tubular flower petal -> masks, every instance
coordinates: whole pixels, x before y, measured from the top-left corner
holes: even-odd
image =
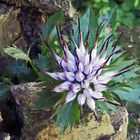
[[[79,62],[80,61],[83,65],[84,63],[84,55],[79,48],[76,48],[76,54]]]
[[[59,65],[60,65],[60,64],[62,60],[62,58],[58,56],[58,55],[54,53],[54,50],[53,53],[54,57]]]
[[[93,111],[95,111],[95,103],[94,98],[93,100],[90,96],[88,99],[87,97],[87,104],[89,108]]]
[[[81,90],[81,86],[77,83],[72,84],[69,88],[70,90],[76,93],[77,93]]]
[[[69,92],[68,93],[66,97],[66,102],[64,103],[67,103],[75,99],[77,94],[71,91]]]
[[[53,89],[53,91],[58,92],[64,92],[64,91],[69,89],[69,87],[71,84],[71,82],[67,81],[66,81],[61,84],[57,86]]]
[[[65,73],[54,72],[56,73],[45,72],[45,74],[46,74],[53,78],[57,80],[66,80],[66,78],[64,74]]]
[[[45,74],[46,74],[53,78],[57,80],[59,79],[59,75],[58,77],[57,73],[55,73],[45,72]]]
[[[88,52],[87,54],[86,52],[84,60],[84,64],[85,66],[89,64],[89,60],[90,60]]]
[[[81,87],[84,89],[88,88],[90,83],[88,80],[83,80],[81,83]]]
[[[63,59],[60,63],[60,66],[64,69],[62,70],[67,71],[67,64]]]
[[[84,55],[86,51],[84,46],[83,41],[82,32],[80,32],[80,44],[79,48]]]
[[[64,48],[67,55],[67,59],[73,61],[71,62],[75,63],[75,58],[71,52],[69,50],[67,46]]]
[[[86,98],[83,94],[79,94],[77,98],[78,99],[78,103],[82,106],[85,102]]]
[[[94,87],[95,91],[100,91],[98,92],[105,91],[108,87],[108,86],[103,84],[95,84]]]
[[[103,83],[107,83],[117,74],[119,73],[117,72],[108,72],[100,76],[98,76],[98,81],[101,81]]]
[[[102,91],[104,91],[109,88],[108,82],[113,78],[122,74],[130,70],[128,66],[120,70],[114,71],[106,72],[107,68],[106,65],[110,65],[111,60],[116,53],[120,52],[121,49],[118,50],[116,49],[117,43],[120,37],[118,39],[116,43],[114,44],[110,53],[107,53],[109,46],[110,39],[112,36],[111,34],[104,42],[101,46],[99,50],[98,49],[98,35],[99,29],[97,29],[94,46],[91,50],[92,51],[89,50],[88,41],[88,37],[86,38],[86,42],[85,43],[81,31],[79,31],[80,35],[80,43],[79,47],[68,32],[68,35],[70,40],[73,44],[75,48],[75,53],[72,53],[69,49],[67,44],[63,37],[62,32],[57,31],[59,32],[59,36],[60,44],[62,47],[63,55],[63,59],[56,54],[52,49],[51,52],[56,60],[61,70],[61,72],[53,72],[53,73],[45,71],[45,75],[46,74],[53,78],[57,80],[61,80],[64,82],[53,89],[56,92],[61,92],[68,91],[68,93],[66,97],[66,103],[67,103],[73,100],[77,99],[80,106],[81,105],[82,106],[86,102],[89,108],[94,111],[95,109],[95,100],[105,101],[103,96]],[[87,46],[84,46],[84,42],[85,44]],[[86,35],[89,36],[89,32],[88,35]],[[92,89],[90,88],[93,87]]]
[[[71,61],[68,61],[67,64],[67,71],[71,72],[75,72],[77,69],[76,65]]]
[[[75,79],[75,74],[71,72],[65,72],[65,74],[66,78],[70,81],[74,81]]]
[[[84,89],[83,93],[85,97],[90,98],[91,97],[89,89],[87,88],[88,89]]]
[[[82,72],[84,71],[84,67],[82,63],[80,62],[78,66],[79,71]]]
[[[91,63],[89,64],[85,67],[84,73],[87,75],[88,75],[92,72],[93,68],[92,69],[92,64]]]
[[[95,48],[93,48],[90,55],[92,56],[90,56],[91,58],[92,61],[97,55],[96,56],[97,52],[97,49]]]
[[[76,74],[76,77],[75,77],[78,82],[79,82],[83,81],[85,76],[84,76],[82,72],[78,71]]]
[[[103,99],[104,98],[101,92],[95,91],[93,91],[91,95],[93,98],[98,99]]]
[[[57,74],[60,80],[64,80],[65,81],[66,80],[66,76],[65,73],[59,72]]]

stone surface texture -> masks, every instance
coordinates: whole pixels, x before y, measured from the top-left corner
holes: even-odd
[[[76,15],[76,11],[73,7],[70,0],[1,0],[2,2],[7,3],[10,5],[13,5],[17,7],[27,6],[28,7],[34,7],[38,8],[43,12],[51,13],[55,13],[57,11],[63,11],[67,17],[68,16],[70,18],[74,18],[77,14]]]
[[[1,4],[1,8],[4,8],[3,9],[3,10],[1,9],[0,11],[0,50],[1,50],[9,45],[10,46],[19,35],[21,32],[20,25],[18,21],[17,17],[20,12],[20,9],[13,9],[13,7],[7,7],[4,5],[2,6]],[[22,42],[18,43],[18,44],[20,48],[22,44],[23,46],[23,44],[24,43],[20,44]],[[2,50],[1,53],[3,56]]]
[[[38,84],[36,83],[26,83],[28,84],[23,84],[14,86],[10,89],[18,105],[20,105],[23,110],[24,118],[24,124],[22,139],[25,140],[82,140],[125,140],[127,136],[128,116],[128,114],[125,108],[121,107],[118,108],[119,113],[115,113],[110,116],[108,114],[104,113],[102,114],[101,119],[101,123],[99,123],[94,119],[93,115],[89,114],[85,121],[81,122],[77,127],[72,129],[72,131],[68,130],[63,134],[65,135],[61,135],[59,127],[54,122],[50,120],[50,114],[49,110],[47,111],[36,111],[31,108],[32,102],[36,99],[36,95],[40,93],[37,92],[42,90],[37,86]]]

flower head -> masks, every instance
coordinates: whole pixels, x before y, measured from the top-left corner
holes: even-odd
[[[106,90],[110,87],[108,83],[108,82],[112,80],[112,78],[118,76],[123,73],[129,71],[129,66],[120,70],[115,71],[105,72],[106,66],[110,64],[112,57],[117,53],[121,51],[122,50],[116,50],[116,46],[119,39],[121,35],[119,37],[112,47],[112,51],[107,55],[108,48],[111,36],[108,37],[104,42],[102,46],[98,50],[98,33],[99,28],[97,29],[94,47],[89,52],[88,45],[88,41],[89,31],[88,33],[85,44],[84,44],[82,32],[79,30],[80,42],[78,46],[74,40],[73,40],[69,34],[68,34],[70,39],[74,45],[75,47],[75,53],[73,54],[69,49],[66,42],[63,37],[61,30],[57,27],[58,36],[60,41],[60,45],[62,46],[63,54],[63,58],[59,57],[52,49],[51,51],[59,66],[61,71],[59,72],[47,72],[45,71],[46,74],[55,79],[63,81],[62,83],[53,89],[56,92],[62,92],[67,91],[68,93],[65,100],[65,104],[77,98],[79,105],[83,106],[86,103],[91,110],[95,112],[95,100],[106,101],[105,97],[104,97],[102,92]],[[102,23],[101,23],[99,27],[100,27]]]

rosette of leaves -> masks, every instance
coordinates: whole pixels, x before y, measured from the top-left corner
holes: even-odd
[[[60,125],[62,133],[67,127],[72,128],[76,122],[80,121],[81,109],[85,103],[89,107],[94,114],[95,118],[97,119],[96,113],[99,108],[105,111],[112,110],[118,105],[122,105],[122,101],[128,101],[140,103],[139,97],[140,95],[139,91],[138,76],[137,72],[140,68],[135,66],[135,60],[125,60],[125,48],[118,45],[120,39],[122,34],[118,35],[112,30],[109,20],[111,20],[111,17],[106,17],[107,19],[96,18],[91,10],[92,9],[88,9],[84,15],[80,17],[78,22],[72,26],[72,31],[68,32],[64,27],[64,25],[58,27],[58,16],[57,14],[49,18],[46,25],[46,29],[51,32],[45,31],[43,36],[40,41],[42,52],[38,59],[34,61],[30,60],[26,60],[33,64],[32,65],[34,69],[39,71],[36,73],[44,72],[47,76],[39,74],[39,78],[41,81],[45,81],[45,85],[47,89],[46,93],[39,94],[39,98],[35,103],[38,109],[44,108],[43,109],[50,107],[54,109],[57,123]],[[113,14],[110,15],[113,17]]]

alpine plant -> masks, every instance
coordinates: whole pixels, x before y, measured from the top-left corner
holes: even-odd
[[[112,46],[112,50],[111,50],[110,54],[107,54],[109,43],[112,36],[112,35],[107,38],[102,45],[99,50],[98,48],[99,28],[101,27],[102,23],[99,26],[96,32],[95,42],[92,49],[90,51],[89,48],[88,41],[89,35],[89,31],[86,38],[85,45],[84,43],[82,33],[80,29],[80,21],[79,24],[79,32],[80,40],[79,45],[73,40],[69,33],[68,34],[70,40],[73,44],[75,48],[75,52],[73,53],[70,51],[65,40],[64,40],[62,32],[58,26],[56,27],[61,47],[62,45],[63,56],[62,58],[60,57],[49,47],[61,71],[57,72],[51,72],[45,71],[45,73],[51,77],[56,80],[60,80],[63,82],[52,90],[59,93],[62,92],[67,91],[66,99],[65,100],[65,104],[69,103],[69,102],[74,100],[77,99],[80,106],[87,104],[90,109],[95,113],[95,100],[98,100],[111,103],[112,102],[108,100],[104,97],[102,92],[113,86],[108,84],[113,78],[122,74],[130,70],[128,66],[120,70],[105,72],[106,68],[106,66],[110,65],[111,60],[114,55],[123,50],[119,49],[117,49],[117,44],[122,34],[120,34],[117,40]]]

